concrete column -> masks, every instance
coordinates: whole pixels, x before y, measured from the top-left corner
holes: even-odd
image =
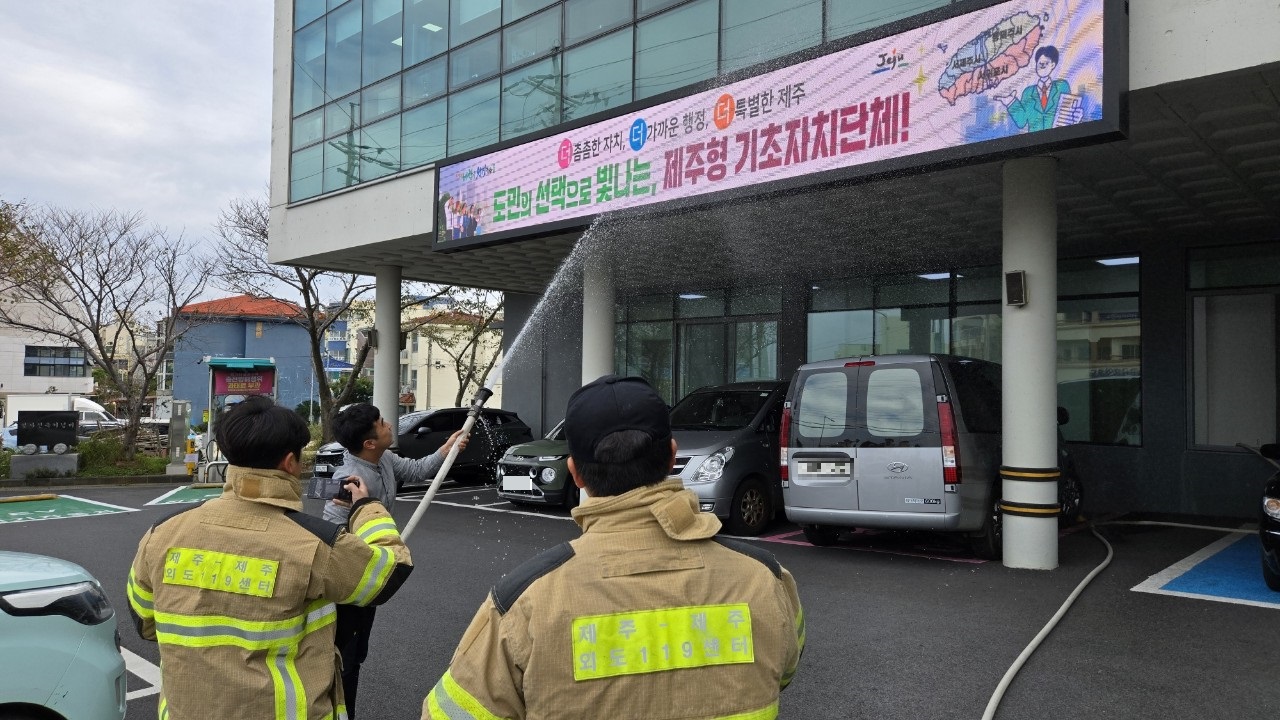
[[[399,374],[400,361],[399,344],[402,267],[380,265],[375,268],[375,328],[377,339],[377,345],[374,363],[374,404],[379,410],[383,418],[394,427],[398,418]]]
[[[585,384],[614,371],[615,309],[615,290],[607,256],[602,243],[597,243],[595,247],[584,248],[585,254],[582,273],[583,301],[582,340],[582,383]],[[589,242],[585,237],[579,242]]]
[[[1001,510],[1003,514],[1003,562],[1008,568],[1051,569],[1058,567],[1057,479],[1056,350],[1057,271],[1056,158],[1036,157],[1008,161],[1003,168],[1003,272],[1025,272],[1025,306],[1004,306],[1002,339],[1003,391],[1003,445]]]

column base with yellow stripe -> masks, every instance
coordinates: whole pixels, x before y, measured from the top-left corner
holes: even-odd
[[[1058,565],[1057,538],[1060,507],[1057,497],[1057,485],[1061,473],[1059,468],[1033,468],[1002,466],[1000,471],[1002,482],[1002,498],[998,505],[1003,520],[1003,563],[1006,567],[1026,569],[1055,569]]]

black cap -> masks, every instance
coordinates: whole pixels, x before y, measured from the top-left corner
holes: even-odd
[[[663,400],[647,381],[639,377],[619,377],[615,375],[606,375],[578,389],[568,400],[564,428],[571,456],[578,462],[599,462],[595,457],[595,450],[601,439],[615,432],[633,430],[644,432],[656,441],[668,440],[671,436],[669,409]]]

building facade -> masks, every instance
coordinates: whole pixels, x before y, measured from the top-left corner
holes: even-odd
[[[1234,446],[1274,441],[1277,435],[1277,308],[1280,307],[1280,8],[1261,0],[1106,3],[1107,90],[1119,95],[1101,104],[1120,118],[1110,135],[1071,135],[1068,129],[1042,147],[1024,137],[1038,130],[1103,117],[1100,106],[1070,105],[1102,85],[1073,53],[1074,31],[1049,56],[1050,36],[1024,34],[1028,23],[1047,29],[1086,0],[1023,2],[884,0],[278,0],[272,175],[272,261],[344,270],[363,266],[377,276],[380,294],[406,279],[480,286],[506,291],[505,407],[518,411],[538,432],[562,418],[567,397],[583,380],[611,369],[651,379],[672,402],[701,384],[788,376],[805,361],[888,352],[946,352],[1002,361],[1005,367],[1006,464],[1017,467],[1053,466],[1054,404],[1068,408],[1071,420],[1063,427],[1085,484],[1086,510],[1254,516],[1260,471],[1256,459]],[[652,142],[657,111],[689,99],[731,94],[739,100],[723,117],[719,106],[661,119],[674,135],[781,111],[779,86],[747,96],[739,91],[752,81],[859,51],[872,60],[863,74],[881,83],[895,77],[893,129],[904,142],[936,130],[921,113],[934,93],[972,104],[986,128],[1024,138],[973,152],[926,152],[927,163],[872,163],[866,173],[817,172],[749,182],[704,200],[601,207],[600,180],[618,187],[618,176],[596,165],[594,174],[512,192],[458,195],[448,184],[465,168],[497,173],[494,160],[546,141],[568,142],[561,168],[592,160],[600,149],[574,141],[601,122],[644,118]],[[716,180],[743,170],[737,141],[728,131],[695,147],[711,154],[708,141],[729,142],[721,158],[660,167],[621,165],[631,193],[673,192],[680,183]],[[889,46],[900,37],[995,12],[1006,19],[964,37],[982,37],[992,51],[966,68],[955,60],[964,48],[948,42]],[[383,409],[393,403],[398,368],[376,368],[375,392]],[[569,217],[566,204],[590,180],[596,212]],[[840,81],[809,75],[810,96],[840,92]],[[849,141],[864,116],[821,127]],[[947,72],[972,69],[977,75],[937,73],[929,57],[952,57]],[[1013,300],[1009,276],[1025,281],[1022,303]],[[519,230],[501,229],[523,212],[533,218]],[[982,91],[958,89],[965,78],[979,77]],[[1035,491],[1006,482],[1006,497]]]

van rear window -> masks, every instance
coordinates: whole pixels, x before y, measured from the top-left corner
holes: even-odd
[[[873,369],[868,378],[866,396],[867,428],[870,435],[877,437],[906,437],[919,435],[924,429],[924,410],[922,381],[919,372],[912,368],[900,368],[889,367]]]
[[[798,437],[810,441],[798,444],[821,447],[835,445],[837,439],[845,435],[850,394],[848,374],[840,368],[829,372],[816,372],[805,378],[801,387],[796,406],[795,431]]]

